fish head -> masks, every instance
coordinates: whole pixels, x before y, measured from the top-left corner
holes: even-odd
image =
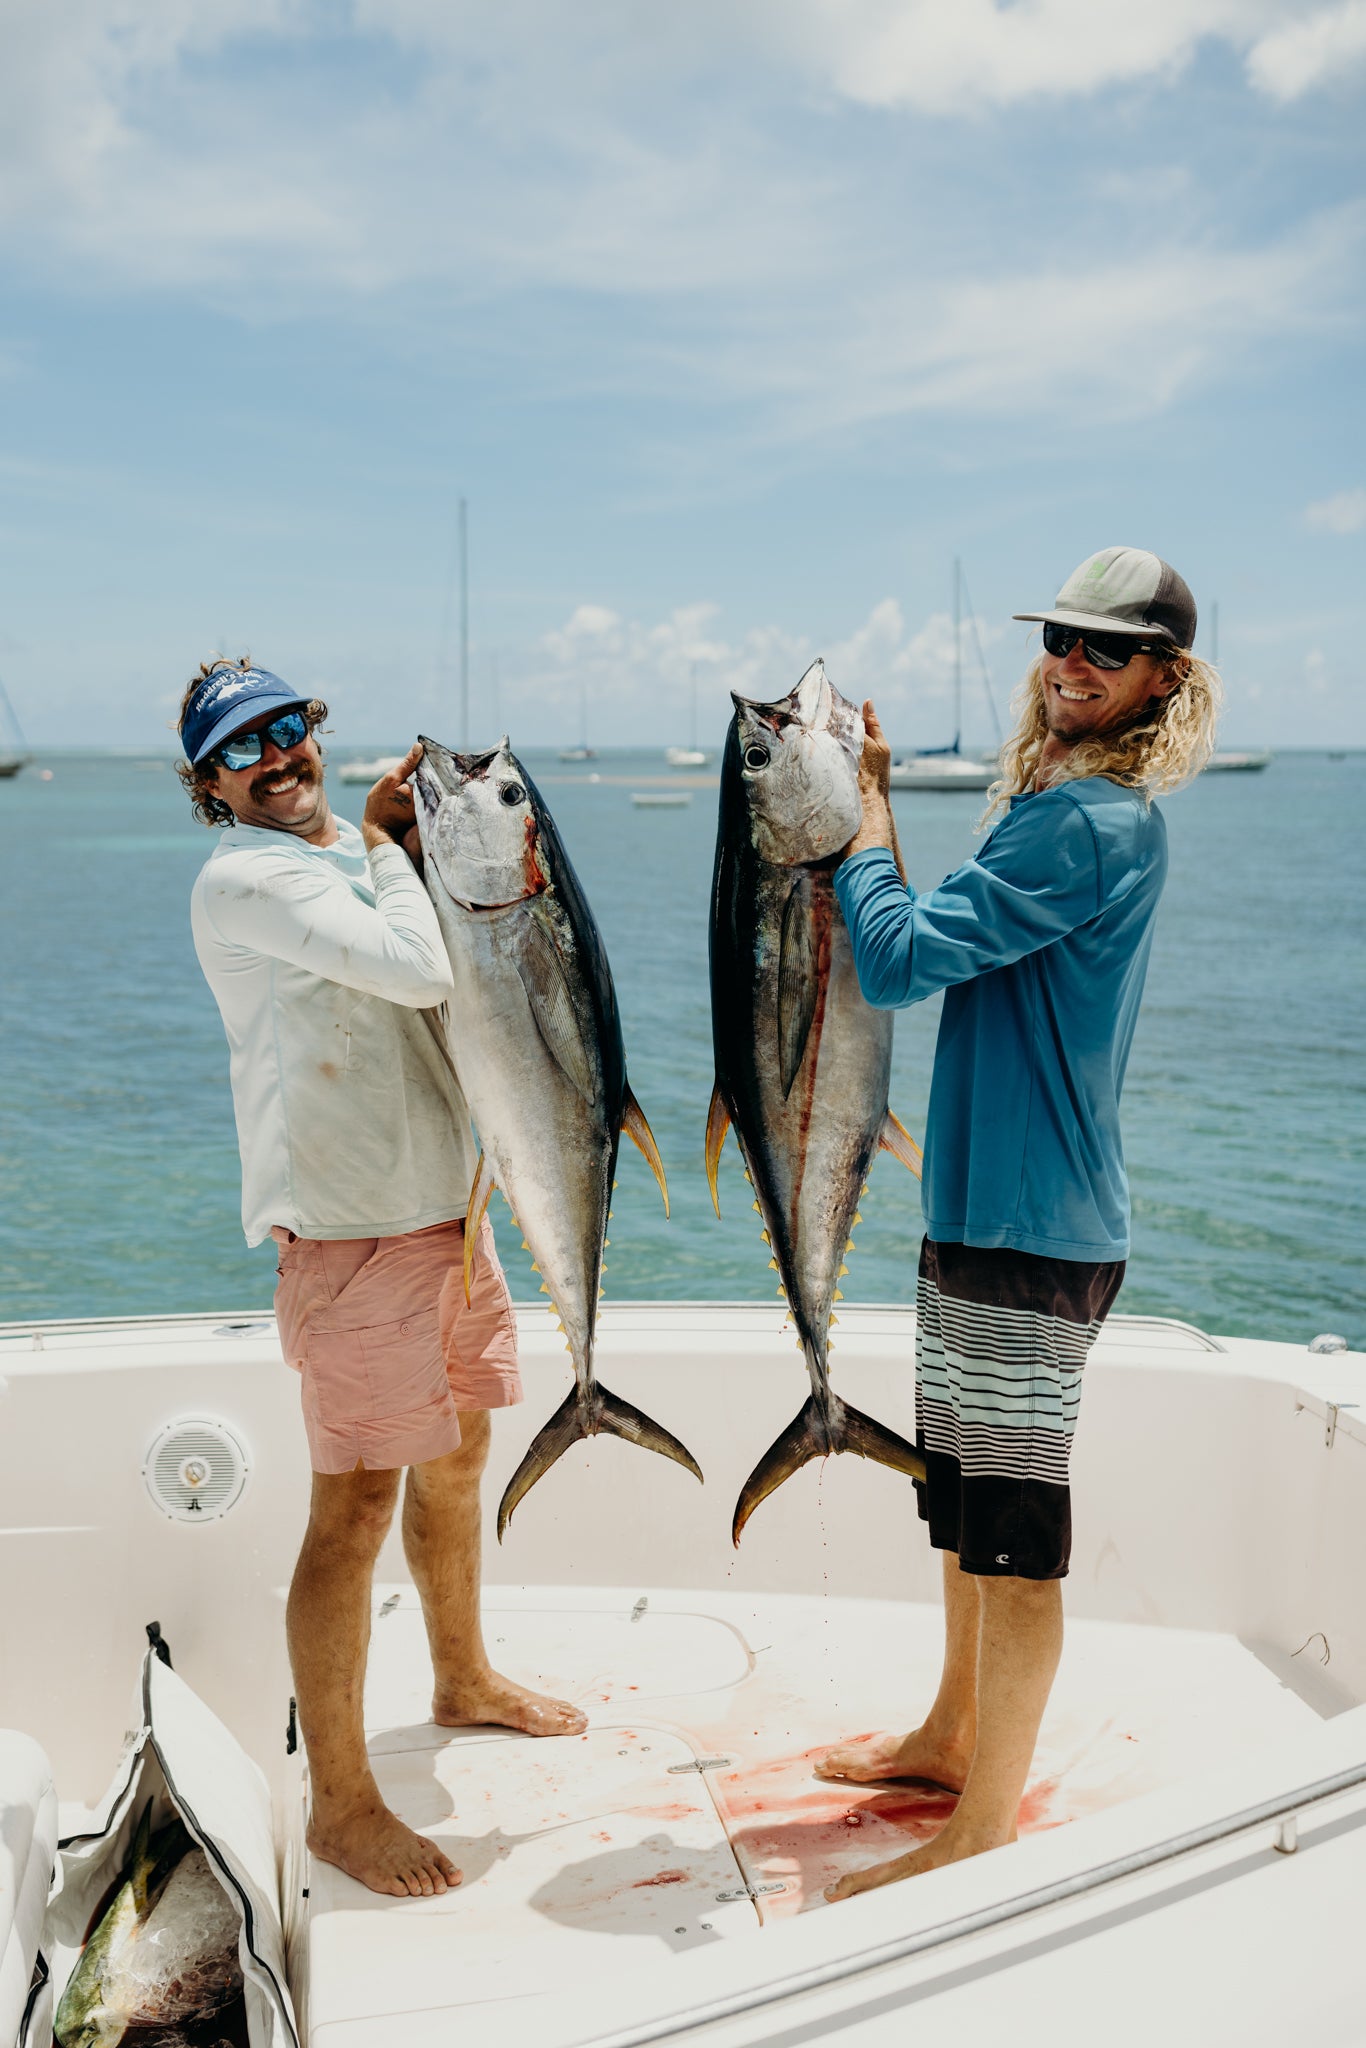
[[[770,704],[732,695],[735,708],[733,731],[755,846],[761,858],[777,865],[791,866],[823,860],[840,851],[856,833],[863,813],[857,773],[865,734],[861,712],[833,687],[819,659],[807,670],[792,693]]]
[[[484,909],[507,905],[540,893],[551,879],[541,843],[540,818],[532,787],[504,735],[496,749],[461,755],[423,736],[423,755],[413,776],[417,822],[425,864],[434,871],[448,895],[468,909]]]

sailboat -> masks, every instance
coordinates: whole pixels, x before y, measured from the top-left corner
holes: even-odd
[[[559,756],[560,762],[571,763],[590,761],[596,759],[596,752],[588,746],[587,733],[587,689],[586,682],[581,684],[580,699],[580,742],[578,746],[560,750]]]
[[[11,779],[32,759],[17,718],[2,681],[0,683],[0,735],[0,778]],[[11,744],[5,736],[13,733],[15,744]]]
[[[962,678],[963,574],[960,561],[955,558],[953,592],[954,634],[954,736],[951,743],[941,748],[920,749],[893,760],[890,770],[890,786],[894,789],[911,789],[940,792],[957,790],[986,791],[997,778],[998,768],[994,752],[987,762],[964,754],[961,745],[962,723]],[[972,620],[978,655],[999,746],[1001,736],[974,613]]]
[[[665,749],[665,758],[669,766],[680,769],[698,768],[708,765],[710,757],[697,746],[697,669],[694,663],[690,671],[691,699],[690,740],[688,747],[672,746]]]
[[[1270,750],[1219,751],[1213,753],[1205,766],[1204,773],[1219,772],[1254,772],[1264,770],[1273,758]],[[1218,602],[1212,605],[1210,662],[1218,666]]]

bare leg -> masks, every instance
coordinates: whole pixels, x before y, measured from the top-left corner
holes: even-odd
[[[336,1865],[373,1890],[398,1896],[441,1894],[460,1881],[460,1872],[434,1844],[410,1830],[384,1805],[368,1761],[363,1728],[363,1688],[369,1636],[373,1568],[396,1504],[399,1473],[357,1469],[345,1475],[314,1475],[309,1524],[291,1586],[287,1611],[288,1642],[302,1732],[308,1758],[312,1808],[307,1841],[312,1854]]]
[[[882,1734],[831,1749],[815,1767],[815,1775],[824,1779],[863,1783],[905,1778],[923,1779],[959,1792],[966,1782],[977,1742],[977,1691],[981,1606],[978,1588],[984,1582],[960,1570],[956,1552],[942,1553],[945,1608],[945,1657],[937,1696],[924,1723],[906,1735]]]
[[[585,1714],[569,1703],[539,1695],[492,1671],[487,1658],[480,1621],[480,1482],[490,1443],[488,1411],[467,1411],[460,1415],[462,1443],[446,1457],[410,1468],[405,1491],[402,1530],[406,1558],[423,1606],[435,1677],[433,1719],[441,1725],[497,1724],[533,1735],[575,1734],[587,1726]]]
[[[827,1897],[835,1901],[1014,1841],[1017,1816],[1044,1711],[1060,1657],[1063,1631],[1060,1582],[988,1577],[978,1580],[982,1613],[978,1675],[979,1708],[977,1746],[962,1795],[949,1821],[933,1840],[905,1856],[844,1878],[827,1889]]]

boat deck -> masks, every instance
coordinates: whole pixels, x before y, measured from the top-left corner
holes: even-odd
[[[812,1777],[812,1758],[838,1738],[907,1724],[934,1694],[943,1628],[938,1607],[846,1598],[582,1589],[493,1589],[484,1601],[490,1654],[510,1675],[577,1701],[590,1717],[583,1737],[540,1741],[488,1729],[446,1732],[427,1720],[432,1676],[416,1596],[410,1587],[378,1587],[366,1719],[370,1752],[383,1796],[408,1823],[439,1842],[465,1874],[461,1888],[440,1898],[404,1902],[375,1896],[331,1867],[309,1861],[306,1931],[311,2039],[346,2048],[392,2041],[394,2020],[518,2000],[523,2015],[572,1991],[823,1908],[823,1886],[843,1871],[899,1853],[938,1830],[953,1802],[930,1787],[837,1788]],[[1021,1833],[1058,1829],[1139,1795],[1186,1783],[1320,1722],[1313,1711],[1231,1636],[1088,1620],[1069,1622],[1067,1644],[1021,1814]]]

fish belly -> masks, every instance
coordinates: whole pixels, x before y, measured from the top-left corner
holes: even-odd
[[[539,1031],[511,952],[512,933],[476,916],[446,932],[456,990],[449,1004],[451,1054],[482,1145],[563,1322],[577,1371],[588,1372],[616,1143],[602,1106],[588,1103],[556,1061]]]
[[[829,928],[827,958],[802,1061],[785,1092],[778,1048],[779,958],[776,944],[763,949],[754,983],[755,1090],[751,1130],[736,1119],[790,1307],[816,1372],[824,1376],[828,1326],[840,1268],[886,1115],[893,1028],[892,1015],[868,1006],[859,989],[847,931],[837,913]]]

